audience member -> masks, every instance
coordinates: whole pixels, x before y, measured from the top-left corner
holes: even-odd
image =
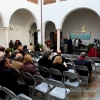
[[[39,44],[36,44],[35,47],[35,51],[40,51]]]
[[[49,59],[51,55],[52,54],[48,51],[45,51],[42,56],[43,57],[39,60],[38,64],[39,62],[39,66],[43,66],[48,68],[49,69],[50,68],[52,64],[52,60]]]
[[[74,60],[75,65],[83,65],[87,67],[90,75],[90,80],[92,77],[92,66],[90,62],[85,59],[86,55],[86,53],[85,52],[81,52],[80,55],[80,57],[78,59]],[[79,75],[82,75],[87,76],[87,72],[83,71],[85,72],[81,71],[78,71]]]
[[[11,58],[10,51],[11,50],[5,50],[5,57],[9,59]]]
[[[16,49],[15,51],[11,53],[11,59],[14,59],[17,53],[19,53],[19,50]]]
[[[58,50],[57,53],[58,54],[52,57],[52,60],[53,62],[56,56],[61,56],[62,58],[62,64],[65,62],[69,62],[62,56],[61,55],[61,50]]]
[[[18,47],[19,53],[20,53],[24,56],[23,46],[19,45]]]
[[[34,46],[31,42],[30,45],[28,48],[28,50],[33,51],[34,51]]]
[[[62,62],[62,57],[60,56],[56,56],[51,67],[58,70],[63,74],[63,71],[67,71],[67,69],[68,71],[67,66],[65,66]],[[55,75],[55,77],[57,80],[61,80],[61,79],[60,75],[59,77]]]
[[[34,64],[33,63],[31,55],[27,54],[24,56],[24,57],[22,69],[22,71],[30,73],[31,75],[35,75],[34,74],[38,75],[38,73]],[[34,81],[32,79],[26,78],[24,76],[24,81],[30,85],[33,85]]]
[[[16,55],[13,62],[12,63],[11,67],[17,70],[21,70],[23,65],[22,61],[23,59],[23,58],[22,54],[19,53],[17,54]]]
[[[24,45],[23,49],[24,55],[29,53],[28,48],[27,50],[27,45]]]
[[[9,67],[5,65],[7,65],[7,61],[6,58],[0,58],[0,80],[3,80],[1,81],[0,81],[0,85],[9,89],[15,93],[17,95],[21,93],[23,93],[29,96],[29,88],[27,84],[25,84],[19,85],[17,82],[18,77],[19,79],[19,75],[17,71],[12,68],[7,68]],[[0,95],[0,96],[3,95],[2,97],[5,97],[5,94],[3,93],[1,94]]]

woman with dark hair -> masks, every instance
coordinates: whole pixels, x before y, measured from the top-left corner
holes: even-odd
[[[14,48],[14,45],[12,40],[10,40],[9,44],[9,48]]]
[[[19,74],[18,73],[15,69],[11,68],[8,68],[8,66],[7,59],[5,58],[0,58],[0,79],[3,81],[0,81],[0,85],[9,89],[15,93],[17,95],[21,93],[23,93],[29,96],[29,88],[27,84],[23,84],[19,85],[17,81],[18,77],[19,79]]]
[[[72,53],[72,41],[71,37],[69,37],[68,42],[68,53]]]
[[[29,53],[28,48],[27,50],[27,45],[24,45],[23,49],[24,55]]]
[[[10,50],[5,50],[5,57],[9,59],[10,59],[11,55],[10,57]]]

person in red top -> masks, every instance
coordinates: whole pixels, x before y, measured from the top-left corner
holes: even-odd
[[[98,57],[98,54],[95,48],[93,47],[91,48],[90,49],[88,55],[88,57]]]

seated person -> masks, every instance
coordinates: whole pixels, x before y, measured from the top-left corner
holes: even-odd
[[[49,68],[47,69],[51,68],[52,62],[53,61],[49,59],[51,55],[52,54],[48,51],[45,51],[43,54],[42,58],[40,59],[38,63],[39,63],[39,66],[43,66]]]
[[[27,53],[24,57],[22,69],[22,71],[30,73],[32,75],[36,74],[37,76],[38,74],[38,73],[33,62],[32,63],[32,59],[31,55],[28,54]],[[33,85],[34,81],[33,80],[24,78],[24,81],[29,84],[32,85]]]
[[[86,53],[85,52],[81,52],[80,57],[78,59],[74,60],[75,65],[83,65],[87,67],[90,75],[90,80],[92,77],[92,66],[90,62],[85,59],[86,55]],[[79,75],[82,75],[87,76],[87,72],[79,71],[78,70]]]
[[[38,63],[39,63],[39,66],[43,66],[49,69],[50,67],[51,69],[52,62],[53,61],[49,59],[51,55],[52,54],[48,51],[45,51],[43,54],[42,58],[40,59]],[[46,77],[50,77],[48,75],[50,74],[46,73],[40,72],[40,74],[45,76]]]
[[[9,89],[12,91],[17,95],[21,93],[23,93],[28,96],[29,96],[29,88],[27,84],[25,84],[19,85],[17,82],[18,77],[19,79],[19,74],[16,70],[12,68],[8,68],[8,64],[6,58],[2,57],[4,58],[0,58],[0,79],[3,81],[0,81],[0,85]],[[0,91],[0,95],[3,99],[5,97],[5,93],[4,93]]]
[[[61,52],[61,50],[58,50],[57,53],[58,54],[52,57],[52,60],[53,62],[56,56],[60,56],[62,57],[62,64],[65,62],[69,62],[64,58],[66,57],[61,56]]]
[[[14,57],[14,61],[12,63],[11,67],[17,70],[21,70],[21,69],[23,65],[22,61],[23,57],[22,54],[18,53],[17,52],[15,59]]]
[[[58,70],[63,74],[63,71],[67,71],[67,69],[68,71],[67,66],[65,66],[62,62],[62,57],[60,56],[56,56],[51,67]],[[56,79],[59,80],[61,79],[61,77],[55,76]]]

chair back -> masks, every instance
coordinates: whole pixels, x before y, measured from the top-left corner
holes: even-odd
[[[67,63],[67,68],[70,69],[75,69],[74,65],[70,63]]]
[[[24,71],[21,72],[24,78],[33,79],[33,77],[30,73],[26,72],[22,72]]]
[[[65,85],[61,82],[56,80],[50,79],[48,79],[48,84],[52,85],[56,87],[65,88]]]
[[[82,65],[75,65],[75,69],[78,70],[84,71],[88,71],[88,68],[86,66]]]
[[[71,59],[75,60],[79,58],[79,56],[77,55],[71,55]]]
[[[38,75],[34,75],[34,79],[35,79],[37,83],[40,82],[45,82],[46,84],[46,81],[43,77]]]
[[[47,68],[43,66],[38,66],[39,70],[41,75],[43,75],[43,77],[48,78],[50,78],[50,73],[48,69],[49,68]]]
[[[16,98],[17,100],[21,100],[17,95],[7,88],[6,87],[2,87],[4,92],[12,99],[12,98]]]
[[[30,73],[26,72],[23,72],[22,70],[21,74],[22,72],[23,80],[30,85],[34,85],[34,82],[36,82],[34,78]]]
[[[96,57],[90,57],[90,60],[93,60],[95,62],[99,62],[100,64],[100,58]]]
[[[76,78],[79,79],[78,75],[75,73],[70,72],[66,71],[64,71],[63,74],[64,77]]]
[[[71,56],[69,55],[64,55],[62,56],[66,58],[64,59],[71,58]]]
[[[49,70],[51,74],[51,75],[54,79],[59,80],[63,82],[63,75],[62,74],[59,70],[51,68]]]
[[[95,65],[95,62],[92,60],[87,60],[92,64],[90,65]]]

